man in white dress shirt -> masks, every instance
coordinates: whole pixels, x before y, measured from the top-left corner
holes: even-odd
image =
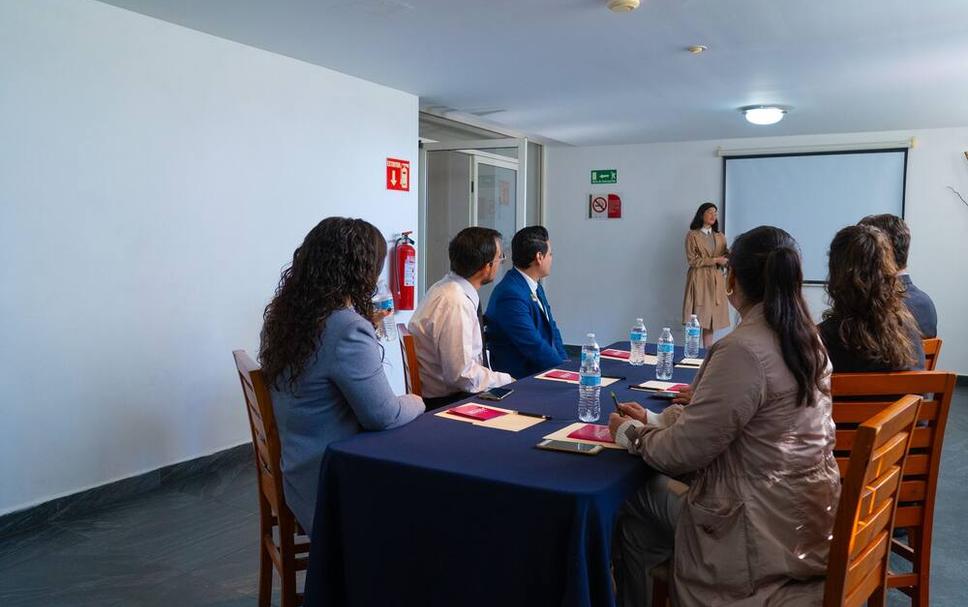
[[[504,259],[501,234],[492,228],[470,227],[463,230],[454,237],[449,244],[450,272],[430,288],[408,324],[409,331],[414,337],[424,400],[428,410],[441,407],[476,393],[513,382],[514,378],[506,373],[492,371],[487,364],[480,321],[481,315],[478,290],[484,285],[493,282]]]

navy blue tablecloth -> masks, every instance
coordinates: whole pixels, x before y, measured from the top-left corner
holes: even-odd
[[[642,461],[620,450],[607,449],[593,457],[534,449],[543,436],[577,421],[577,385],[527,378],[513,384],[514,392],[499,406],[553,415],[553,419],[516,433],[484,428],[425,414],[403,428],[377,433],[364,433],[330,446],[323,461],[305,590],[307,606],[398,606],[605,606],[614,604],[609,575],[611,538],[616,516],[624,500],[644,482],[650,471]],[[623,362],[602,359],[602,375],[628,377],[602,390],[602,424],[613,407],[608,392],[613,389],[621,401],[635,400],[654,411],[661,411],[669,402],[627,389],[628,384],[655,378],[655,366],[633,367]],[[675,368],[672,381],[689,383],[696,371]],[[571,360],[560,367],[577,371],[577,362]],[[610,345],[628,350],[628,342]],[[676,349],[676,361],[682,357],[681,347]]]

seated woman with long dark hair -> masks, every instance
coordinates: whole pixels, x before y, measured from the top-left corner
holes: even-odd
[[[692,386],[688,405],[672,404],[657,417],[633,402],[620,405],[625,417],[612,412],[608,424],[617,442],[639,457],[655,471],[648,482],[624,506],[616,529],[614,561],[619,605],[641,607],[650,603],[648,572],[671,556],[671,590],[679,606],[821,604],[830,539],[841,483],[833,451],[836,430],[831,416],[828,361],[801,294],[802,274],[799,250],[792,236],[777,228],[762,226],[738,236],[733,243],[726,288],[730,303],[742,318],[734,331],[713,345]]]
[[[375,336],[373,296],[387,254],[386,240],[374,226],[360,219],[330,217],[316,225],[293,255],[292,265],[284,270],[274,297],[265,310],[259,359],[272,396],[282,447],[281,461],[286,502],[307,533],[313,522],[320,464],[328,443],[367,430],[383,430],[406,424],[424,411],[423,401],[416,395],[395,396],[383,371],[383,350]]]
[[[905,304],[905,286],[898,275],[891,244],[886,234],[871,225],[855,225],[843,228],[835,236],[829,249],[829,272],[827,288],[831,304],[819,326],[820,334],[825,344],[835,372],[874,372],[924,369],[925,359],[920,332],[916,322]]]

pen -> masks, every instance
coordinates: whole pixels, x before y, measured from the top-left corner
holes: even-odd
[[[618,400],[616,395],[614,391],[610,392],[612,398],[615,405],[616,412],[621,416],[624,417],[625,413],[620,409]]]
[[[657,392],[658,390],[637,385],[628,385],[628,389],[636,391],[651,392]]]
[[[551,416],[547,415],[529,412],[521,411],[516,411],[516,414],[524,416],[536,418],[540,418],[546,420],[551,420],[552,418]]]

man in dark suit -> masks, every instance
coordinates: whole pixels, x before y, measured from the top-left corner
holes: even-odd
[[[485,317],[486,327],[485,331],[492,369],[496,371],[504,371],[516,378],[521,378],[552,368],[567,359],[560,334],[540,280],[550,275],[552,263],[551,243],[547,229],[542,226],[530,226],[518,231],[512,239],[512,260],[515,268],[509,269],[491,294]]]
[[[933,302],[927,294],[914,285],[906,269],[911,236],[910,231],[903,219],[891,214],[879,214],[865,217],[858,223],[875,227],[883,231],[889,238],[893,247],[894,255],[900,278],[906,289],[905,302],[909,310],[916,320],[923,338],[932,338],[937,336],[937,313]]]

